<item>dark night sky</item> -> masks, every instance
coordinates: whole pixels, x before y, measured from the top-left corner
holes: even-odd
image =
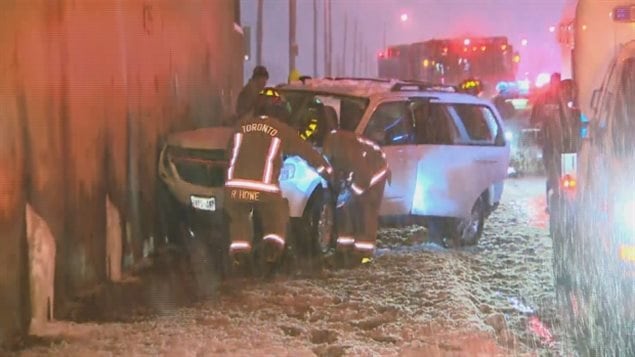
[[[514,46],[521,50],[522,64],[519,74],[530,72],[530,78],[534,78],[539,72],[559,70],[560,56],[554,33],[549,33],[549,27],[556,25],[562,14],[565,3],[571,0],[332,0],[333,44],[334,62],[343,54],[343,17],[348,16],[348,46],[350,48],[354,22],[357,18],[363,44],[367,47],[367,58],[371,61],[370,72],[357,74],[376,75],[376,55],[382,49],[384,24],[386,24],[388,44],[415,42],[435,37],[458,35],[507,35]],[[286,81],[288,74],[288,0],[264,0],[264,26],[263,61],[270,71],[272,84]],[[302,74],[313,74],[313,0],[297,0],[298,14],[297,35],[300,55],[296,59],[298,68]],[[243,26],[252,26],[252,58],[245,62],[246,80],[255,65],[255,32],[257,0],[241,0]],[[318,0],[318,75],[323,75],[322,32],[322,18],[323,0]],[[348,52],[347,71],[351,74],[352,53]],[[400,21],[400,14],[409,14],[406,22]],[[527,46],[522,48],[520,44],[523,38],[528,40]]]

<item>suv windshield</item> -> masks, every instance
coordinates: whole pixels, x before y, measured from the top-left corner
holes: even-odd
[[[281,89],[280,92],[290,104],[292,111],[292,122],[294,126],[300,130],[306,129],[312,119],[317,119],[326,123],[319,127],[329,127],[330,130],[337,128],[344,130],[354,131],[359,123],[369,103],[369,99],[359,97],[340,95],[329,93],[298,90],[287,90]],[[318,112],[318,118],[312,118],[314,112]]]

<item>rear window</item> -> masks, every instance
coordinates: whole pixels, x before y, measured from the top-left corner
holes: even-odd
[[[495,117],[491,110],[485,106],[466,104],[456,104],[452,105],[464,128],[469,141],[466,143],[487,144],[495,144],[500,129]]]

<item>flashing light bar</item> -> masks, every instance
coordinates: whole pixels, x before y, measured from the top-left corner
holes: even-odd
[[[613,9],[613,20],[616,22],[635,22],[635,5],[630,5],[628,6],[619,6]]]

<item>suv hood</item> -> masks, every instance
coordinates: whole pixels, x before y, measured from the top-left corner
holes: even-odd
[[[211,128],[204,128],[195,130],[176,133],[169,135],[167,139],[167,145],[190,149],[206,149],[210,150],[217,149],[226,149],[234,129],[233,127],[213,127]]]

